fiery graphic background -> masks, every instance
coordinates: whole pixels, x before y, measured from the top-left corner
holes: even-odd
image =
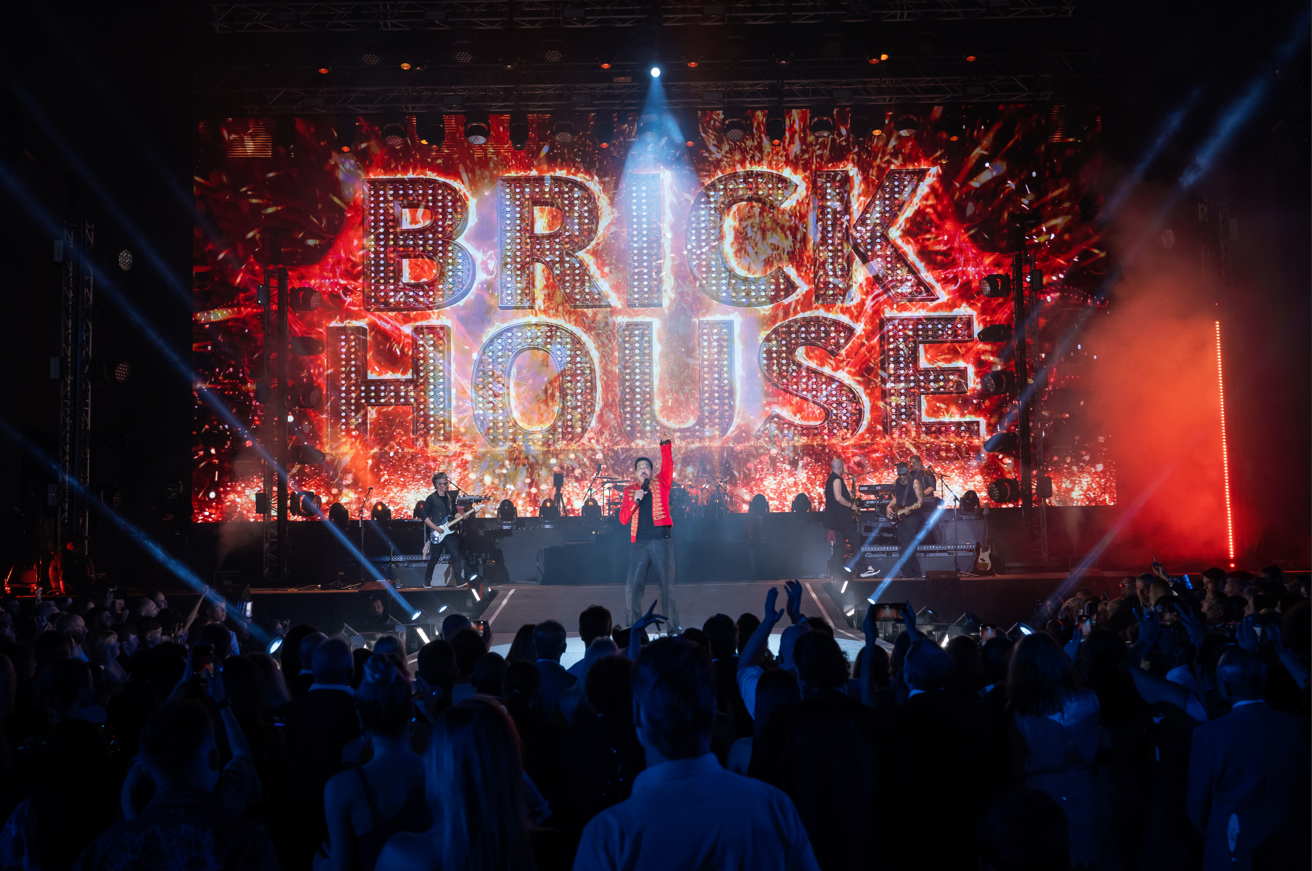
[[[289,430],[295,442],[325,448],[324,464],[291,467],[291,485],[357,511],[367,491],[402,517],[428,492],[431,473],[445,469],[466,491],[514,501],[521,514],[535,514],[557,468],[565,472],[564,500],[575,514],[594,473],[626,477],[636,455],[655,455],[656,445],[631,443],[618,420],[616,326],[627,318],[656,319],[658,418],[675,429],[697,418],[697,319],[734,318],[738,414],[731,432],[713,443],[675,436],[676,479],[698,499],[707,474],[724,479],[732,510],[744,511],[752,494],[762,493],[777,512],[803,491],[819,506],[829,460],[837,453],[868,482],[892,480],[892,463],[918,452],[959,493],[1017,473],[1011,457],[980,454],[979,438],[891,439],[882,431],[880,321],[891,314],[973,313],[976,328],[1010,321],[1010,300],[983,299],[975,286],[980,276],[1010,270],[1006,228],[1018,213],[1037,210],[1043,222],[1028,235],[1048,287],[1039,317],[1043,339],[1031,365],[1047,365],[1050,378],[1036,423],[1045,430],[1046,473],[1053,477],[1054,505],[1107,505],[1117,501],[1111,443],[1083,425],[1098,365],[1082,343],[1057,344],[1099,313],[1089,299],[1103,277],[1105,253],[1090,217],[1097,209],[1095,146],[1053,141],[1042,115],[1031,107],[992,106],[926,112],[909,136],[891,128],[858,144],[845,130],[846,112],[838,111],[838,136],[812,137],[805,110],[790,114],[786,140],[776,147],[765,137],[765,113],[752,113],[753,132],[736,145],[722,139],[720,113],[700,113],[698,136],[650,151],[632,138],[638,115],[618,113],[615,139],[604,149],[587,132],[565,147],[550,140],[547,116],[532,116],[529,148],[512,150],[504,116],[491,117],[492,140],[485,146],[468,145],[454,116],[439,150],[411,138],[402,148],[385,146],[376,128],[367,142],[343,152],[331,118],[298,118],[294,148],[249,157],[243,143],[258,133],[245,118],[200,124],[195,191],[200,217],[194,235],[196,400],[193,491],[194,520],[252,518],[261,478],[258,457],[246,437],[215,416],[198,391],[221,397],[256,439],[268,424],[255,392],[263,368],[261,310],[256,298],[272,240],[280,239],[293,286],[313,286],[325,300],[314,313],[291,312],[291,334],[324,338],[328,325],[367,324],[370,376],[409,374],[410,324],[442,321],[451,325],[454,440],[435,452],[413,442],[408,408],[371,408],[368,438],[328,446],[324,408],[292,409]],[[479,348],[495,329],[537,317],[568,324],[594,349],[599,379],[596,418],[582,441],[549,448],[490,449],[474,425],[469,383]],[[469,225],[458,241],[474,256],[478,273],[473,289],[461,302],[436,312],[365,312],[362,303],[362,178],[430,175],[460,186],[470,197]],[[583,254],[613,308],[572,309],[540,268],[535,311],[498,309],[496,183],[499,175],[568,175],[587,183],[602,209],[598,238]],[[934,169],[902,217],[898,245],[944,298],[930,303],[903,303],[882,294],[854,256],[853,295],[843,304],[817,305],[812,290],[812,181],[815,171],[852,169],[854,210],[858,215],[890,168]],[[757,365],[761,339],[788,318],[819,312],[857,325],[856,336],[837,357],[808,347],[799,358],[855,386],[865,395],[869,414],[855,439],[839,445],[773,443],[755,434],[772,410],[805,424],[819,421],[820,409],[771,386]],[[735,308],[717,303],[694,286],[683,249],[689,209],[702,184],[745,168],[784,173],[800,187],[779,211],[747,203],[733,208],[725,225],[726,250],[736,269],[758,275],[783,266],[800,287],[790,299],[766,308]],[[663,174],[664,308],[625,308],[626,260],[622,208],[625,171]],[[970,367],[970,393],[925,398],[925,420],[979,419],[986,437],[1004,420],[1008,399],[978,395],[979,378],[1002,365],[1002,345],[967,342],[924,346],[922,365]],[[549,426],[559,402],[559,375],[543,353],[525,352],[514,366],[510,399],[522,427]],[[325,356],[291,357],[291,384],[324,384]],[[553,229],[551,209],[535,218],[539,233]]]

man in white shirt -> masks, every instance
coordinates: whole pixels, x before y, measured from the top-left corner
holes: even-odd
[[[672,868],[714,868],[720,871],[819,870],[804,826],[790,799],[780,790],[761,782],[725,771],[709,749],[716,708],[714,670],[708,653],[701,647],[678,638],[665,637],[651,643],[639,655],[633,675],[633,723],[645,751],[647,767],[634,781],[631,797],[596,816],[585,828],[575,861],[574,870],[661,871]]]

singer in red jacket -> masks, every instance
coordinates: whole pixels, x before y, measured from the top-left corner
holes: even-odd
[[[660,602],[656,610],[668,619],[667,631],[674,634],[681,628],[673,590],[675,579],[675,555],[669,499],[673,476],[672,442],[667,438],[661,442],[662,466],[653,476],[653,463],[646,457],[639,457],[634,464],[637,480],[625,487],[619,520],[630,527],[631,547],[625,593],[630,627],[644,615],[643,598],[649,569],[655,569],[660,591]]]

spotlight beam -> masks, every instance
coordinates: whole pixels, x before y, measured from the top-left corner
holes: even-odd
[[[27,452],[59,478],[63,484],[72,488],[95,510],[113,523],[126,537],[144,550],[179,580],[198,593],[203,593],[207,586],[188,566],[170,554],[146,533],[103,501],[98,495],[67,474],[60,466],[4,419],[0,417],[0,429],[6,437]],[[210,587],[209,595],[225,602],[235,619],[241,620],[240,609]],[[251,631],[261,643],[267,642],[269,635],[256,624],[248,623]]]

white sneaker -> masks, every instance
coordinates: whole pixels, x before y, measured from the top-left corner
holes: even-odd
[[[861,578],[868,578],[873,577],[879,574],[879,570],[869,565],[860,575]]]

